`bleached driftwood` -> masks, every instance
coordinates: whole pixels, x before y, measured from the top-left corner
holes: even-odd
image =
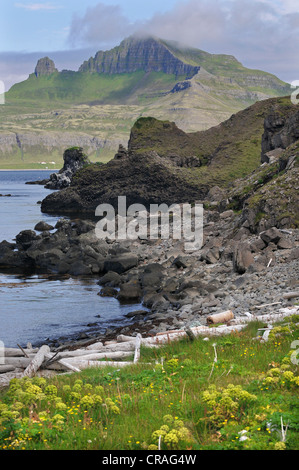
[[[0,374],[2,374],[13,371],[14,369],[15,371],[15,366],[9,365],[0,365]]]
[[[138,333],[136,337],[136,341],[134,357],[133,362],[136,363],[139,361],[140,357],[141,338],[141,335]]]
[[[134,341],[135,339],[136,338],[132,336],[122,335],[122,334],[117,336],[117,342],[120,343],[130,341]]]
[[[259,309],[260,309],[268,307],[273,307],[271,306],[277,305],[282,303],[283,302],[279,301],[277,302],[276,302],[265,304],[260,305],[256,306],[255,306],[252,308]]]
[[[117,352],[111,352],[107,351],[107,352],[96,353],[94,354],[90,354],[78,357],[70,357],[66,360],[70,363],[78,363],[82,360],[88,360],[88,361],[92,360],[111,359],[120,359],[124,357],[132,356],[132,352],[121,351]]]
[[[105,361],[89,360],[85,360],[81,359],[83,360],[77,360],[76,364],[74,361],[74,365],[75,365],[82,370],[87,368],[96,367],[102,367],[111,366],[119,368],[134,364],[132,363],[134,362],[129,362]]]
[[[291,299],[299,297],[299,291],[293,291],[295,292],[290,292],[283,295],[283,298],[286,299]]]
[[[172,334],[176,334],[185,333],[185,330],[181,329],[182,330],[169,330],[162,332],[158,332],[156,335],[157,337],[167,334],[167,335]]]
[[[120,368],[137,363],[140,357],[140,348],[142,344],[148,347],[159,347],[164,344],[183,338],[191,337],[186,330],[170,330],[162,332],[153,337],[143,338],[138,334],[136,338],[123,335],[120,342],[114,341],[109,341],[105,346],[100,342],[92,344],[85,348],[81,348],[71,351],[57,351],[55,354],[50,352],[48,346],[42,346],[35,355],[31,346],[27,344],[26,355],[30,357],[24,357],[22,350],[15,348],[6,348],[5,363],[2,367],[15,371],[2,374],[0,378],[0,387],[9,385],[9,381],[12,377],[23,376],[26,372],[29,376],[53,374],[58,372],[79,372],[84,369],[90,367],[102,367],[111,366]],[[229,320],[231,324],[220,326],[201,326],[188,328],[194,337],[201,336],[207,337],[212,336],[220,336],[244,329],[249,322],[258,320],[267,323],[263,337],[264,342],[266,340],[271,329],[271,325],[288,317],[299,312],[299,306],[294,306],[279,309],[279,313],[262,315],[256,315],[246,312],[243,317],[234,318]],[[133,362],[121,362],[99,359],[119,359],[133,354],[134,351],[134,358]],[[26,370],[23,372],[19,372],[20,369]]]
[[[31,360],[30,358],[20,357],[10,357],[5,359],[5,365],[9,365],[19,368],[25,369],[30,364]]]
[[[51,351],[50,350],[49,346],[45,345],[43,345],[38,351],[34,357],[26,368],[23,374],[24,376],[33,377],[44,361],[45,359],[45,355],[49,353]]]
[[[30,358],[20,357],[11,357],[6,359],[6,364],[15,368],[20,368],[24,369],[28,368],[34,359]],[[55,363],[56,367],[52,367],[52,364],[47,365],[47,368],[51,370],[51,369],[60,370],[71,370],[74,372],[80,372],[80,370],[74,367],[72,364],[68,363],[68,361],[62,359],[55,361]],[[52,354],[45,354],[43,360],[37,368],[36,367],[35,373],[42,367],[45,359],[51,360],[53,356]]]
[[[279,309],[279,313],[275,314],[253,315],[253,314],[249,316],[243,317],[239,317],[231,321],[230,324],[240,324],[247,323],[251,321],[273,322],[278,322],[289,316],[290,316],[299,312],[299,307],[297,306],[293,306],[295,307],[291,307],[283,308]]]
[[[29,356],[29,354],[37,353],[38,349],[23,349],[23,351],[19,348],[4,348],[4,353],[5,357],[26,357],[26,355]]]
[[[234,315],[232,311],[230,310],[228,310],[217,314],[211,315],[207,317],[207,323],[210,324],[224,323],[229,321],[233,319],[234,317]]]
[[[270,324],[268,327],[269,328],[266,328],[263,334],[261,339],[263,342],[267,342],[268,341],[270,332],[273,328]]]
[[[135,337],[133,341],[124,342],[122,343],[110,344],[108,345],[103,348],[103,351],[109,351],[113,352],[122,351],[134,351],[135,349],[135,344],[136,340]]]
[[[9,386],[10,382],[11,379],[16,378],[21,378],[23,372],[19,372],[13,371],[14,372],[9,372],[0,376],[0,389],[4,388]]]
[[[102,347],[104,347],[102,342],[97,342],[95,343],[94,343],[86,347],[87,350],[100,350],[104,348]]]
[[[67,370],[71,370],[73,372],[80,372],[80,369],[69,363],[69,361],[65,361],[64,359],[57,359],[57,363]],[[50,353],[45,355],[46,359],[50,360],[54,358],[53,357]]]
[[[207,336],[205,335],[218,336],[224,334],[228,334],[234,331],[241,331],[246,325],[234,325],[232,326],[222,326],[214,327],[202,326],[190,328],[195,337],[200,336]],[[178,332],[173,331],[158,335],[154,337],[141,339],[141,343],[147,346],[153,344],[165,344],[171,341],[180,339],[188,337],[186,331],[178,330]]]
[[[62,358],[81,357],[93,355],[98,355],[102,354],[102,353],[105,348],[101,349],[103,350],[95,350],[89,349],[91,350],[83,349],[79,349],[71,351],[67,351],[59,352],[59,358]],[[52,354],[51,352],[52,356],[54,356],[53,352]]]

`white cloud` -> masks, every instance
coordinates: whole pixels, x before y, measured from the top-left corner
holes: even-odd
[[[299,13],[295,12],[299,0],[221,0],[186,0],[177,2],[168,12],[154,14],[150,19],[133,23],[124,14],[119,5],[106,5],[100,2],[94,7],[88,8],[84,16],[74,16],[71,25],[69,39],[72,45],[81,47],[92,46],[98,49],[108,48],[116,44],[122,39],[138,32],[180,42],[213,53],[223,53],[233,55],[245,65],[251,68],[259,68],[273,73],[286,81],[291,81],[299,77],[299,66],[297,58],[299,45]]]
[[[22,8],[30,11],[49,10],[56,10],[62,8],[60,5],[56,5],[49,3],[32,3],[28,4],[20,3],[14,3],[15,7],[20,8]]]
[[[73,17],[70,29],[69,40],[72,45],[108,45],[112,41],[119,41],[135,30],[130,21],[122,12],[120,5],[107,5],[99,2],[96,6],[87,8],[84,17],[74,14]]]
[[[259,0],[260,2],[270,6],[278,15],[287,15],[297,13],[299,13],[299,4],[298,0]],[[237,0],[232,0],[235,1]]]

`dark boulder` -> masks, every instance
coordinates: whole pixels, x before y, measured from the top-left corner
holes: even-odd
[[[119,294],[118,292],[117,299],[122,303],[130,303],[135,302],[135,303],[140,301],[142,297],[142,291],[140,286],[138,282],[136,281],[131,281],[133,282],[129,282],[121,284],[120,287]]]
[[[47,231],[53,230],[54,228],[53,226],[43,221],[41,221],[35,225],[34,230],[42,232]]]
[[[248,268],[248,267],[254,263],[254,258],[247,243],[243,243],[241,242],[239,243],[238,243],[234,251],[233,256],[233,265],[235,272],[239,273],[240,274],[244,274]]]
[[[164,277],[164,268],[158,263],[151,263],[146,266],[140,274],[140,280],[142,288],[147,292],[153,291],[157,291],[161,288]]]
[[[260,234],[261,239],[268,245],[272,242],[272,243],[277,244],[282,237],[281,232],[275,227],[273,227],[261,233]]]
[[[99,293],[100,296],[103,297],[117,297],[118,291],[112,287],[105,286],[107,287],[103,287]]]
[[[138,265],[138,258],[136,255],[130,254],[125,254],[117,257],[111,257],[110,259],[106,259],[104,262],[104,271],[107,272],[112,271],[121,274]]]
[[[25,231],[21,231],[16,237],[16,243],[18,248],[20,249],[27,250],[33,243],[37,238],[36,232],[32,230],[23,230]]]
[[[122,282],[121,276],[117,273],[112,271],[105,274],[105,275],[101,277],[98,283],[98,284],[102,286],[119,287]]]

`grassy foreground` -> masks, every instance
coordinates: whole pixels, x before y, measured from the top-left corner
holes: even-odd
[[[0,449],[36,450],[159,450],[194,450],[298,450],[299,436],[298,361],[297,356],[299,315],[293,315],[273,328],[268,341],[263,343],[256,339],[258,329],[266,326],[262,323],[251,323],[240,333],[209,339],[181,340],[156,349],[141,349],[141,358],[145,363],[116,370],[112,368],[90,369],[78,374],[58,376],[50,380],[36,377],[32,379],[12,379],[9,389],[0,395]]]

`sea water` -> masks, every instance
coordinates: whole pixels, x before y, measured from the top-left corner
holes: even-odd
[[[14,347],[18,344],[24,347],[29,341],[33,344],[40,344],[45,341],[61,338],[71,338],[80,333],[98,332],[102,334],[108,328],[124,325],[130,323],[125,316],[128,312],[142,308],[140,304],[134,305],[122,305],[114,298],[103,298],[98,295],[100,288],[97,277],[74,278],[68,277],[59,277],[40,275],[24,276],[0,273],[0,339],[6,347]],[[33,231],[37,222],[44,221],[54,226],[59,218],[54,216],[41,213],[39,202],[47,196],[51,191],[46,189],[41,185],[27,185],[26,182],[47,179],[51,172],[35,170],[25,171],[0,171],[0,204],[0,241],[5,240],[12,242],[20,231],[29,229]]]

